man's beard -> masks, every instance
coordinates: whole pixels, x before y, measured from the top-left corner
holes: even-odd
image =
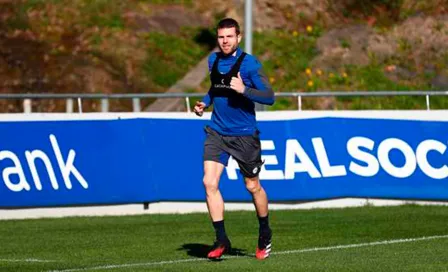
[[[233,55],[236,50],[237,50],[238,46],[239,45],[236,45],[231,48],[232,49],[230,53],[227,54],[223,52],[223,50],[221,46],[219,46],[219,48],[221,52],[222,55],[226,57],[229,56]]]

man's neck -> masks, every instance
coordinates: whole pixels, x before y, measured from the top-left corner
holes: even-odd
[[[239,47],[237,47],[233,52],[229,54],[224,54],[221,50],[221,55],[225,58],[229,57],[231,56],[236,57],[238,52]]]

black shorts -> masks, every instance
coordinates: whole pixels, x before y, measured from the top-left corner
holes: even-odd
[[[258,129],[253,135],[243,136],[228,136],[222,135],[208,126],[206,126],[205,131],[207,135],[204,146],[204,152],[203,157],[204,161],[215,161],[221,163],[225,166],[227,166],[230,155],[237,161],[241,172],[244,177],[248,177],[250,178],[258,176],[259,173],[263,164],[261,157],[261,146]]]

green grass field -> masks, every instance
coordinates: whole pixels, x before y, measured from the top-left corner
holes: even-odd
[[[1,221],[0,226],[0,271],[211,271],[448,271],[448,207],[438,206],[417,206],[410,205],[394,207],[363,207],[357,208],[272,211],[270,216],[274,233],[272,257],[264,261],[258,261],[253,256],[257,240],[257,221],[253,212],[227,212],[226,217],[226,228],[235,249],[220,262],[207,261],[204,257],[214,238],[211,224],[206,214],[125,216],[121,217],[83,217],[52,219]]]

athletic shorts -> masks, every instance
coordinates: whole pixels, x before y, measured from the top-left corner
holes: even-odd
[[[203,157],[204,161],[213,161],[221,163],[225,166],[227,166],[230,155],[236,160],[243,176],[250,178],[258,176],[259,173],[263,164],[261,157],[261,146],[258,129],[253,135],[243,136],[228,136],[222,135],[208,126],[205,127],[206,137],[204,148],[204,152]]]

